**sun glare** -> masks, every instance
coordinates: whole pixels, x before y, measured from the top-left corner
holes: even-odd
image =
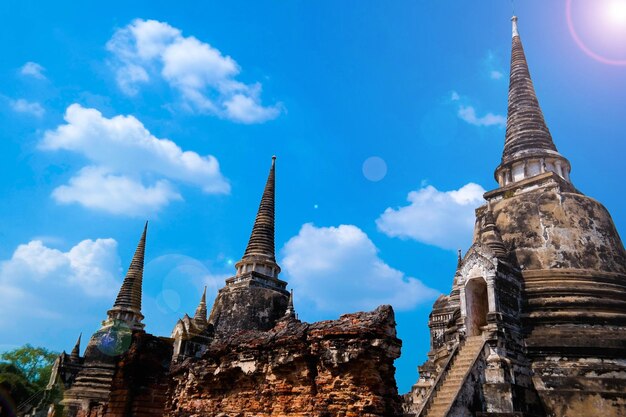
[[[626,61],[623,57],[626,52],[626,0],[566,0],[566,12],[569,29],[573,39],[582,51],[597,61],[611,65],[626,66]],[[573,15],[576,14],[576,24]],[[577,13],[572,13],[575,8]],[[580,33],[576,25],[580,27]]]
[[[614,25],[618,25],[622,27],[626,26],[626,0],[610,0],[607,5],[605,13],[608,21]]]

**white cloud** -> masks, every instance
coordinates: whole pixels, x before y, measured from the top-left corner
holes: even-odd
[[[494,126],[501,127],[506,127],[506,117],[488,112],[485,116],[478,117],[474,106],[467,104],[472,101],[466,96],[461,96],[458,92],[453,90],[450,94],[447,102],[455,105],[457,109],[457,116],[466,122],[475,126],[484,127]]]
[[[478,116],[476,108],[472,104],[472,100],[467,97],[461,95],[456,91],[452,91],[450,97],[450,102],[455,103],[457,110],[457,116],[462,120],[472,125],[480,127],[494,127],[504,128],[506,125],[506,118],[505,116],[489,112],[483,116]],[[489,78],[493,80],[499,80],[504,77],[504,73],[501,69],[499,57],[491,51],[488,51],[486,57],[482,60],[481,71],[484,71]]]
[[[14,252],[11,259],[0,264],[0,282],[19,282],[24,280],[38,282],[46,280],[54,280],[57,284],[78,286],[86,295],[93,296],[111,295],[116,285],[116,275],[119,271],[119,259],[117,255],[117,242],[113,239],[83,240],[66,252],[47,247],[41,241],[33,240],[26,244],[19,245]]]
[[[440,191],[429,185],[417,191],[411,191],[407,198],[409,205],[395,209],[388,207],[376,221],[379,230],[391,237],[409,238],[446,249],[455,249],[468,246],[471,240],[475,217],[474,210],[482,204],[485,191],[479,184],[469,183],[459,189],[450,191]]]
[[[493,80],[499,80],[504,77],[504,73],[502,70],[502,66],[501,61],[498,55],[492,51],[488,51],[485,57],[482,62],[482,67],[486,74]]]
[[[46,150],[65,150],[81,154],[90,161],[90,165],[82,168],[67,184],[54,189],[53,196],[59,203],[78,203],[86,207],[123,215],[140,216],[160,209],[172,201],[182,198],[171,182],[177,182],[201,188],[206,193],[228,193],[231,187],[220,172],[218,160],[211,155],[203,156],[191,151],[184,151],[175,143],[167,139],[160,139],[151,134],[136,117],[119,115],[108,119],[97,110],[84,108],[75,103],[66,110],[65,119],[67,123],[45,133],[39,148]]]
[[[402,272],[391,267],[378,257],[377,248],[365,233],[354,225],[341,225],[337,227],[317,227],[312,224],[304,224],[297,235],[291,238],[282,249],[283,259],[281,264],[289,282],[295,289],[296,298],[299,303],[311,305],[313,309],[336,313],[344,313],[359,310],[370,310],[381,304],[390,304],[398,310],[408,310],[422,302],[429,301],[438,295],[437,291],[429,288],[417,279],[407,276]]]
[[[69,184],[57,187],[53,192],[52,196],[57,202],[66,204],[78,203],[87,208],[105,211],[114,214],[134,216],[142,216],[153,211],[158,211],[173,200],[181,200],[182,198],[166,180],[157,181],[153,186],[144,186],[141,182],[128,177],[112,174],[101,168],[92,166],[81,169],[75,176],[70,179]]]
[[[501,71],[495,70],[491,70],[489,75],[491,79],[498,80],[502,79],[504,75]]]
[[[477,116],[475,108],[471,106],[460,105],[458,111],[458,116],[463,120],[470,124],[481,127],[484,126],[488,127],[491,126],[506,127],[506,117],[501,115],[497,115],[492,113],[488,113],[484,116],[480,117]]]
[[[106,316],[106,311],[112,306],[123,275],[117,251],[117,242],[112,238],[82,240],[66,250],[35,239],[16,247],[12,255],[0,261],[0,345],[32,343],[36,345],[44,345],[54,350],[71,349],[80,331],[91,333]]]
[[[11,100],[11,106],[13,110],[19,113],[23,113],[32,115],[36,117],[41,117],[45,114],[45,110],[41,104],[37,102],[31,102],[24,99]]]
[[[239,93],[234,95],[224,102],[224,105],[230,118],[245,123],[254,123],[258,121],[270,120],[278,116],[279,112],[280,112],[279,107],[262,107],[257,99],[259,93],[250,94],[249,95]],[[255,90],[260,91],[260,86]]]
[[[117,82],[122,91],[129,95],[137,94],[141,85],[146,84],[160,77],[181,95],[183,107],[193,112],[216,115],[241,123],[257,123],[276,118],[281,112],[281,104],[267,107],[262,105],[260,97],[261,87],[259,83],[247,85],[235,79],[241,70],[236,61],[229,56],[224,56],[218,49],[191,36],[185,38],[180,30],[166,23],[153,20],[136,19],[124,28],[117,30],[112,38],[107,44],[107,48],[113,55],[112,63],[115,69]]]
[[[20,73],[25,76],[30,76],[39,79],[44,79],[46,78],[44,74],[45,68],[39,64],[35,62],[29,61],[24,64],[20,69]]]

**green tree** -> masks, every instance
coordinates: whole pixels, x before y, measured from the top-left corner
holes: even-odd
[[[44,389],[46,386],[50,377],[52,366],[58,354],[42,347],[33,347],[29,343],[19,348],[0,354],[0,361],[12,365],[20,371],[24,378],[38,390]]]
[[[19,404],[31,397],[38,390],[25,376],[22,371],[12,364],[8,363],[0,363],[0,417],[11,416],[15,414],[15,410]]]

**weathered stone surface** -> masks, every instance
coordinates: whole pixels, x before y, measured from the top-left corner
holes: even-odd
[[[465,416],[494,417],[517,416],[575,417],[597,415],[615,417],[626,416],[626,251],[608,212],[601,204],[579,192],[571,183],[569,162],[557,152],[537,101],[517,29],[517,18],[513,18],[513,42],[507,130],[502,162],[495,172],[500,188],[484,194],[487,204],[477,209],[473,245],[460,263],[449,295],[437,299],[430,317],[431,349],[428,360],[420,369],[420,379],[405,399],[404,408],[408,413],[424,417]],[[485,341],[485,349],[475,362],[468,358],[463,344],[476,338]],[[465,385],[459,390],[451,382],[462,381]]]
[[[99,347],[100,341],[96,334],[91,338],[85,353],[84,364],[72,386],[64,394],[62,403],[64,406],[63,415],[70,417],[85,417],[162,416],[167,387],[169,365],[172,357],[172,340],[165,338],[159,338],[141,331],[132,332],[128,349],[114,356],[104,354]]]
[[[554,173],[548,173],[534,180],[536,188],[535,192],[521,192],[507,194],[505,189],[493,194],[494,199],[500,199],[493,206],[494,215],[498,229],[508,248],[514,253],[517,263],[522,270],[576,269],[626,274],[626,253],[609,213],[599,202],[574,190]],[[485,212],[478,212],[479,219]]]
[[[272,163],[248,245],[242,259],[235,264],[236,275],[226,280],[226,286],[219,290],[208,320],[217,335],[229,335],[244,330],[268,330],[274,327],[277,322],[286,312],[290,294],[286,289],[287,283],[278,278],[281,269],[277,264],[275,258],[274,236],[275,224],[275,157],[272,157]]]
[[[502,416],[506,415],[533,416],[577,416],[594,415],[591,410],[602,410],[602,416],[626,416],[626,252],[609,214],[600,203],[579,193],[568,183],[554,173],[546,173],[485,194],[489,204],[478,209],[473,245],[464,258],[454,280],[452,292],[435,303],[430,323],[433,344],[429,359],[420,369],[420,379],[406,399],[405,411],[423,416],[445,415],[429,409],[429,398],[437,398],[438,381],[448,379],[456,370],[446,367],[460,340],[476,334],[475,329],[479,326],[488,346],[483,370],[468,366],[466,387],[449,398],[452,415]],[[493,234],[485,236],[486,226],[494,222],[508,254],[498,257],[488,246],[493,240]],[[484,279],[487,285],[486,295],[472,291],[472,283]],[[482,309],[487,303],[486,317]]]
[[[370,312],[344,315],[338,320],[308,324],[293,320],[282,321],[268,332],[246,331],[215,340],[201,359],[189,359],[171,368],[172,382],[167,415],[172,416],[314,416],[395,416],[400,414],[400,401],[395,383],[393,362],[399,356],[401,343],[396,336],[393,310],[387,305]]]
[[[251,272],[239,282],[227,285],[219,291],[208,321],[213,325],[216,333],[222,335],[228,335],[245,330],[270,330],[285,313],[290,295],[286,290],[274,287],[268,287],[264,285],[269,279]]]
[[[133,335],[133,342],[129,350],[123,355],[117,364],[111,387],[111,391],[106,408],[105,417],[123,417],[127,416],[142,417],[159,417],[163,415],[168,385],[168,374],[169,366],[172,356],[172,345],[171,340],[157,337],[143,332],[138,332]]]

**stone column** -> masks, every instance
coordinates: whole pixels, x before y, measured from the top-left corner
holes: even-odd
[[[461,316],[460,318],[462,330],[465,334],[467,331],[467,324],[466,320],[467,316],[467,305],[465,287],[465,283],[464,281],[460,287],[460,304]]]
[[[555,159],[555,165],[556,173],[563,178],[564,178],[563,172],[562,169],[561,161],[557,159],[556,161]]]
[[[490,314],[491,313],[496,312],[495,288],[495,287],[495,275],[490,275],[486,277],[487,288],[488,306]]]

